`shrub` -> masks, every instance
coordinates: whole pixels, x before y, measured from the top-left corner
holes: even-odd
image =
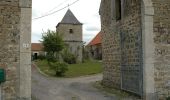
[[[76,57],[72,54],[68,54],[63,57],[64,62],[65,62],[69,64],[75,64],[76,62]]]
[[[68,50],[65,49],[62,54],[62,57],[64,61],[65,62],[69,64],[75,64],[76,63],[76,59],[75,55],[71,54]]]
[[[37,59],[42,60],[43,60],[47,58],[43,55],[39,55],[38,57],[37,55]]]
[[[55,63],[50,63],[50,68],[56,72],[55,75],[58,76],[63,76],[64,74],[68,69],[68,65],[66,63],[62,62],[53,62]]]
[[[170,100],[170,96],[166,98],[166,100]]]

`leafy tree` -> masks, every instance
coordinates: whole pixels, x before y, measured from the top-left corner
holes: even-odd
[[[64,47],[64,40],[63,42],[62,38],[60,34],[55,32],[56,31],[52,31],[48,30],[47,32],[43,33],[42,39],[44,40],[42,42],[44,46],[44,50],[49,53],[54,53],[52,54],[59,53],[61,50],[62,52],[62,50]]]
[[[61,60],[60,57],[60,52],[63,50],[64,46],[64,40],[63,42],[62,38],[59,33],[57,33],[53,31],[48,30],[47,32],[43,33],[42,38],[43,42],[42,40],[42,44],[44,45],[44,51],[48,52],[47,53],[47,57],[46,55],[48,63],[51,68],[52,69],[56,71],[56,76],[60,76],[63,75],[68,68],[67,69],[67,64],[64,64],[66,63],[59,61]]]

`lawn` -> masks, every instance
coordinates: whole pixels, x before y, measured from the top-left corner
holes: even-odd
[[[69,64],[68,67],[68,71],[66,72],[64,77],[66,78],[75,77],[84,76],[88,75],[97,74],[102,72],[102,67],[101,62],[97,61],[86,61],[85,63],[73,64]],[[55,72],[49,68],[49,67],[46,60],[41,60],[43,61],[38,60],[37,62],[36,60],[36,64],[40,70],[44,73],[49,76],[54,76],[55,74]]]

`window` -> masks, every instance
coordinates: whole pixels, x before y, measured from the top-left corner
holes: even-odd
[[[72,34],[73,34],[73,29],[69,29],[69,33]]]
[[[121,0],[115,0],[115,7],[116,17],[115,15],[116,19],[117,20],[121,20]]]

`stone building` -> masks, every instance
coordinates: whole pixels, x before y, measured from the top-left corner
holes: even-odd
[[[86,49],[89,53],[89,56],[93,58],[93,59],[102,60],[102,49],[101,36],[102,33],[100,31],[89,43],[86,47]]]
[[[78,62],[82,62],[82,49],[83,45],[82,36],[82,23],[80,23],[71,11],[69,8],[68,10],[60,23],[58,23],[58,25],[56,27],[56,31],[60,34],[62,34],[63,38],[63,39],[68,46],[69,49],[71,53],[75,55],[77,59]]]
[[[45,56],[46,54],[45,50],[44,52],[44,47],[42,43],[31,43],[31,54],[33,58],[33,59],[37,59],[39,55],[40,56]]]
[[[107,86],[116,88],[135,93],[141,96],[145,100],[156,100],[158,99],[165,100],[166,97],[170,96],[170,16],[170,0],[101,0],[101,4],[99,12],[101,16],[102,30],[102,35],[103,57],[104,69],[103,84]]]
[[[31,0],[0,0],[0,69],[4,69],[6,73],[6,81],[2,83],[1,82],[0,89],[1,89],[0,94],[1,100],[31,100],[31,43],[31,9]]]

